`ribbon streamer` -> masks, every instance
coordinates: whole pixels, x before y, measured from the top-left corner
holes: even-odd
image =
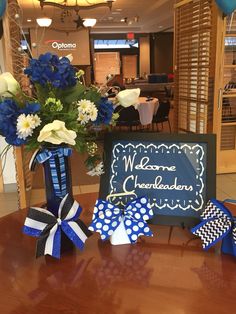
[[[79,204],[75,201],[71,195],[67,194],[63,199],[60,204],[58,214],[58,218],[46,209],[34,207],[30,208],[26,219],[24,224],[23,231],[26,234],[32,236],[39,237],[37,244],[36,257],[48,254],[56,258],[60,258],[61,244],[61,232],[63,231],[66,235],[75,245],[75,246],[81,250],[84,248],[84,244],[87,239],[92,233],[88,229],[86,225],[78,218],[82,210]]]
[[[236,223],[235,219],[227,208],[223,204],[223,203],[212,198],[208,203],[204,211],[201,216],[202,222],[191,230],[193,234],[199,236],[203,242],[203,249],[207,250],[221,240],[223,240],[221,249],[223,253],[227,253],[236,256]]]
[[[131,202],[127,204],[124,210],[117,207],[108,201],[98,200],[95,205],[93,219],[91,225],[89,226],[89,230],[99,232],[101,235],[101,239],[105,241],[112,235],[119,226],[123,219],[126,232],[131,243],[136,243],[139,236],[143,235],[148,236],[153,236],[151,231],[146,222],[148,220],[153,217],[154,214],[149,203],[148,202],[147,198],[143,197],[142,198],[138,198]]]
[[[66,175],[65,168],[65,162],[64,157],[69,157],[72,153],[72,149],[70,148],[59,148],[51,150],[46,149],[36,155],[36,158],[39,163],[43,163],[49,160],[51,175],[52,180],[55,193],[56,196],[63,198],[67,193]],[[60,179],[59,179],[56,167],[56,162],[55,157],[58,157],[60,169]]]

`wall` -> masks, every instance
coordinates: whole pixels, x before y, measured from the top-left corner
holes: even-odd
[[[150,72],[150,42],[149,35],[147,35],[143,37],[140,37],[140,58],[140,76],[143,76],[145,72],[145,74],[149,74]]]
[[[171,33],[155,33],[151,34],[150,38],[151,46],[151,69],[152,73],[173,73],[173,54],[174,38],[173,33],[169,32]]]
[[[31,29],[30,32],[31,44],[36,43],[38,47],[32,49],[33,56],[36,57],[41,54],[48,52],[56,54],[60,56],[65,56],[69,54],[73,54],[73,59],[72,64],[77,65],[90,65],[90,58],[89,31],[86,29],[75,32],[65,33],[67,32],[60,32],[55,30],[38,28],[40,29]]]
[[[16,177],[15,162],[13,154],[13,149],[11,149],[8,153],[5,166],[4,168],[3,177],[4,184],[7,184],[16,183]],[[3,42],[4,41],[0,40],[0,68],[4,73],[5,69],[5,68],[3,56]],[[6,145],[7,145],[3,137],[0,136],[0,151],[1,153]],[[1,174],[1,170],[0,168],[0,172]]]
[[[16,182],[16,174],[15,165],[15,161],[13,153],[13,148],[11,148],[8,152],[6,161],[3,173],[3,179],[4,185],[7,184],[17,183]],[[0,152],[2,152],[4,148],[7,144],[4,139],[4,138],[0,136]],[[4,166],[3,161],[4,163],[4,159],[2,159],[2,166]],[[2,171],[1,169],[0,171]]]

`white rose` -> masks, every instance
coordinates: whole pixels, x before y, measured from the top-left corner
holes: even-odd
[[[13,95],[11,94],[16,95],[17,90],[21,89],[19,84],[15,79],[10,72],[5,72],[0,75],[0,96],[10,97]],[[11,93],[8,93],[9,92]]]
[[[118,93],[117,98],[119,102],[120,105],[124,107],[134,106],[138,104],[139,102],[140,90],[141,92],[140,88],[136,88],[138,89],[128,89],[121,91]]]
[[[40,142],[44,142],[42,141],[48,142],[54,144],[58,144],[65,143],[70,145],[74,145],[76,144],[75,139],[77,135],[75,131],[69,130],[65,127],[65,122],[57,120],[52,121],[54,122],[48,124],[43,127],[37,139]]]

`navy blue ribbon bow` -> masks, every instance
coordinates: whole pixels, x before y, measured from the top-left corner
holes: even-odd
[[[230,211],[226,208],[222,202],[212,199],[208,203],[204,211],[201,216],[202,222],[192,229],[192,233],[200,237],[203,242],[203,248],[206,250],[221,240],[222,240],[222,244],[221,249],[223,253],[227,253],[236,256],[236,222]]]
[[[63,231],[66,235],[75,245],[75,246],[81,250],[84,248],[84,244],[87,239],[92,233],[88,229],[86,225],[78,218],[82,210],[80,206],[68,193],[63,199],[60,204],[58,212],[58,218],[46,209],[33,207],[29,209],[29,211],[23,227],[23,232],[28,235],[32,236],[39,237],[37,244],[36,257],[48,254],[56,258],[60,258],[61,242],[61,232]]]
[[[49,160],[49,162],[51,174],[55,195],[62,198],[63,197],[67,194],[67,186],[66,179],[65,162],[64,157],[69,157],[72,153],[72,149],[70,148],[56,148],[58,149],[53,149],[51,150],[45,149],[36,155],[36,158],[39,163],[43,163]],[[60,169],[60,179],[59,179],[56,167],[56,164],[55,157],[58,157]]]
[[[127,204],[124,210],[122,210],[108,201],[98,200],[95,205],[92,223],[91,223],[88,230],[99,232],[101,235],[101,239],[105,241],[113,234],[120,224],[123,219],[126,232],[131,243],[136,243],[139,236],[143,235],[148,236],[153,236],[153,235],[146,221],[152,218],[154,214],[148,201],[146,197],[141,197]]]

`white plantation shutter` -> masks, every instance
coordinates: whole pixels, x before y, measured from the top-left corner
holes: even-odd
[[[207,133],[211,127],[213,114],[213,91],[214,71],[214,59],[211,52],[215,44],[212,32],[214,26],[213,22],[211,6],[212,6],[212,0],[196,0],[192,1],[184,0],[182,1],[176,1],[175,10],[175,127],[179,132]]]

